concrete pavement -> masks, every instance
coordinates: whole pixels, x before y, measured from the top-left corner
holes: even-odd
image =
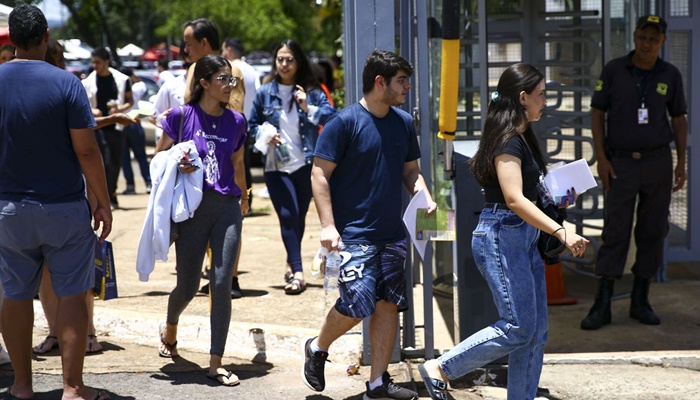
[[[323,291],[322,282],[307,276],[307,291],[298,296],[286,296],[282,290],[285,259],[276,216],[268,199],[254,197],[253,215],[245,219],[239,280],[245,296],[233,301],[233,313],[224,363],[241,377],[242,384],[235,388],[223,388],[204,378],[209,346],[208,296],[198,294],[181,317],[178,345],[182,358],[175,362],[157,356],[158,326],[165,318],[168,294],[175,284],[174,247],[167,262],[158,262],[148,282],[139,282],[133,266],[147,202],[142,182],[137,182],[137,196],[118,196],[122,209],[114,211],[114,229],[110,237],[115,249],[119,299],[96,302],[95,323],[104,352],[86,357],[85,368],[88,383],[109,389],[115,398],[136,399],[146,398],[361,399],[370,368],[363,365],[357,375],[348,376],[346,368],[360,359],[361,336],[358,330],[349,333],[330,348],[332,362],[326,368],[327,390],[320,394],[310,391],[300,381],[301,346],[305,338],[316,334],[337,295]],[[700,337],[697,333],[700,326],[698,265],[669,267],[672,283],[652,285],[652,303],[662,319],[662,325],[654,327],[641,325],[626,316],[628,300],[614,301],[613,323],[596,332],[582,332],[577,325],[591,305],[595,282],[566,270],[567,291],[580,299],[578,305],[550,307],[550,338],[540,387],[549,388],[551,399],[700,399]],[[45,356],[37,356],[34,363],[39,399],[59,398],[60,364],[57,349]],[[417,368],[421,359],[392,364],[390,371],[396,382],[416,389],[427,399]],[[505,389],[483,385],[469,388],[462,387],[467,381],[461,380],[453,384],[452,395],[458,399],[506,399]],[[302,251],[304,259],[310,261],[318,247],[319,223],[312,203],[308,216]],[[46,323],[37,300],[34,339],[36,345],[46,334]],[[454,345],[449,332],[436,332],[436,348],[446,349]],[[250,331],[256,328],[264,330],[265,356],[257,349]],[[9,365],[0,368],[0,387],[11,384]],[[436,302],[436,319],[450,319]],[[619,286],[623,291],[630,283],[624,280]],[[255,193],[264,186],[259,182],[254,187]]]

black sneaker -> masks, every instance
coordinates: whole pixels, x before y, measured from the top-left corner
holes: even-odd
[[[304,355],[304,362],[302,370],[302,381],[311,389],[320,392],[324,390],[325,386],[325,379],[324,374],[325,362],[327,361],[328,353],[323,351],[319,351],[312,353],[310,349],[310,344],[316,338],[309,338],[305,343],[303,347]]]
[[[411,390],[402,387],[394,383],[388,372],[384,372],[382,379],[382,385],[377,387],[373,390],[369,390],[369,382],[366,382],[367,390],[362,400],[381,399],[413,400],[418,400],[418,394]]]
[[[136,194],[135,189],[136,188],[132,185],[127,185],[126,189],[121,193],[124,195],[131,195]]]
[[[231,294],[231,298],[234,299],[238,299],[243,297],[243,293],[239,285],[238,278],[234,277],[232,281]]]

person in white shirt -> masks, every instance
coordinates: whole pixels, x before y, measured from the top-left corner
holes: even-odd
[[[166,60],[162,60],[160,61],[156,61],[155,65],[158,72],[158,82],[159,88],[166,82],[176,77],[172,72],[168,70],[168,64]]]
[[[156,100],[154,106],[157,116],[162,115],[165,111],[184,104],[184,100],[186,89],[186,74],[182,74],[166,81],[162,83],[156,96]],[[188,53],[184,51],[184,41],[180,47],[180,56],[184,64],[183,67],[187,70],[192,63],[192,60]],[[153,119],[156,126],[155,141],[157,144],[163,131],[160,127],[160,121]]]
[[[227,38],[222,45],[222,54],[229,62],[238,67],[242,74],[245,88],[244,105],[244,114],[247,120],[249,119],[252,109],[256,93],[260,86],[259,74],[255,69],[242,59],[244,52],[244,46],[240,39],[236,38]],[[252,143],[248,143],[246,147],[245,157],[246,179],[248,189],[252,188],[252,176],[250,172],[250,163],[252,147]],[[249,205],[252,204],[252,191],[249,201]],[[233,274],[237,277],[237,269]]]
[[[244,47],[239,38],[228,38],[223,43],[222,55],[231,63],[240,69],[243,75],[245,89],[244,106],[244,114],[248,120],[253,106],[253,102],[257,91],[260,86],[260,82],[257,71],[242,59],[244,52]]]
[[[244,46],[240,39],[236,38],[226,38],[222,44],[222,55],[233,65],[237,67],[242,72],[245,90],[244,103],[244,116],[249,119],[256,93],[260,85],[259,75],[255,69],[242,59],[244,52]],[[252,185],[252,176],[250,170],[250,164],[252,145],[249,141],[246,145],[244,156],[245,172],[247,189],[251,189]],[[232,290],[232,297],[236,298],[243,295],[238,282],[238,267],[237,263],[234,267]],[[249,190],[249,207],[251,206],[253,198],[252,191]]]
[[[151,180],[148,161],[145,148],[145,133],[143,127],[138,123],[124,127],[123,133],[125,134],[125,146],[122,159],[122,169],[127,184],[126,189],[121,193],[124,195],[136,194],[135,187],[134,174],[131,165],[131,154],[130,149],[134,154],[134,158],[137,160],[141,174],[144,180],[146,193],[150,193],[151,189]],[[138,103],[147,92],[146,84],[137,76],[131,68],[124,68],[121,72],[128,76],[131,83],[133,106],[124,112],[128,112],[134,109],[138,109]]]

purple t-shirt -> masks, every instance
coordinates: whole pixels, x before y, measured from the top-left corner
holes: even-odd
[[[184,114],[182,137],[183,142],[193,140],[203,164],[204,172],[204,190],[211,189],[225,195],[241,196],[242,192],[235,182],[234,177],[233,154],[246,142],[246,121],[242,114],[226,108],[221,116],[215,117],[205,114],[198,104],[183,106]],[[175,107],[162,123],[163,130],[171,138],[177,142],[178,138],[182,113],[180,107]]]

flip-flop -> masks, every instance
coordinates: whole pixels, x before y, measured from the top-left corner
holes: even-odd
[[[290,295],[296,295],[300,294],[305,291],[306,288],[304,280],[296,278],[293,278],[293,279],[289,281],[287,287],[284,288],[285,292],[285,294]]]
[[[51,352],[55,348],[59,347],[58,341],[56,336],[51,335],[47,335],[43,341],[32,349],[35,354],[45,354]],[[52,343],[49,347],[46,343],[52,341]]]
[[[34,400],[34,397],[28,398],[30,399],[25,399],[19,398],[15,396],[11,393],[11,390],[12,386],[9,386],[6,391],[0,394],[2,397],[2,398],[10,400]]]
[[[224,386],[235,386],[241,383],[236,375],[231,371],[226,371],[226,373],[221,373],[213,374],[207,373],[207,378],[217,381],[220,384]],[[226,383],[225,379],[226,380],[230,380],[234,377],[233,381]]]
[[[160,341],[164,348],[159,347],[158,352],[160,357],[167,358],[176,358],[180,356],[177,352],[177,339],[174,343],[170,343],[165,340],[164,335],[165,330],[163,326],[160,330],[159,335]]]
[[[418,369],[423,380],[429,395],[432,400],[447,400],[448,398],[446,393],[447,387],[446,382],[436,378],[432,378],[428,375],[427,371],[423,365],[419,365]]]

